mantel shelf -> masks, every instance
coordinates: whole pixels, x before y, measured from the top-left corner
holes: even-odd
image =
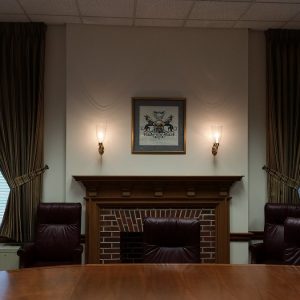
[[[242,179],[243,176],[225,176],[227,175],[221,176],[128,176],[108,176],[86,175],[73,175],[73,177],[76,181],[80,181],[86,184],[94,182],[153,182],[206,182],[204,183],[211,182],[226,182],[231,184]]]
[[[243,176],[90,176],[74,175],[73,178],[83,184],[86,190],[86,197],[105,198],[115,198],[119,195],[121,197],[138,197],[142,198],[149,197],[181,197],[182,195],[189,196],[198,196],[215,197],[219,195],[223,197],[229,194],[230,187],[236,182],[241,180]]]

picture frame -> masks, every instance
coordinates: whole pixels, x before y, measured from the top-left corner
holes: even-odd
[[[132,97],[132,154],[185,154],[186,152],[185,130],[186,116],[186,98],[164,98],[136,97]]]

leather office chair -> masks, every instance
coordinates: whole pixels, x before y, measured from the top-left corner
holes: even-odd
[[[19,249],[17,253],[20,257],[20,268],[44,266],[72,264],[81,264],[81,256],[84,248],[80,244],[81,222],[81,203],[40,203],[37,209],[37,214],[36,239],[34,243],[26,243]]]
[[[157,218],[149,218],[144,219],[144,263],[200,263],[200,221],[192,219]]]
[[[284,227],[284,239],[285,243],[284,256],[284,261],[286,264],[299,265],[300,265],[300,218],[297,218],[289,217],[285,220]]]
[[[251,259],[251,263],[276,264],[285,264],[284,257],[285,244],[284,239],[284,223],[287,217],[293,217],[300,218],[300,205],[281,204],[265,203],[265,219],[264,234],[263,243],[259,243],[250,245]]]

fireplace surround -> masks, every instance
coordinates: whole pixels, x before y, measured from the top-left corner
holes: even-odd
[[[128,261],[124,260],[124,254],[120,250],[120,236],[126,233],[143,233],[143,218],[148,216],[155,217],[168,217],[195,218],[200,220],[201,228],[200,233],[201,263],[229,263],[229,213],[230,187],[237,181],[241,180],[242,176],[72,176],[75,180],[80,182],[84,185],[86,192],[85,200],[86,204],[86,263],[109,263],[130,262],[139,262],[139,259],[127,254]],[[135,252],[141,252],[137,248]]]

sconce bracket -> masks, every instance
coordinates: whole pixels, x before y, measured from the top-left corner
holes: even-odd
[[[103,143],[98,143],[99,147],[98,148],[99,154],[102,155],[104,154],[104,147]]]
[[[220,143],[214,143],[212,149],[212,153],[214,156],[217,155],[219,144]]]

